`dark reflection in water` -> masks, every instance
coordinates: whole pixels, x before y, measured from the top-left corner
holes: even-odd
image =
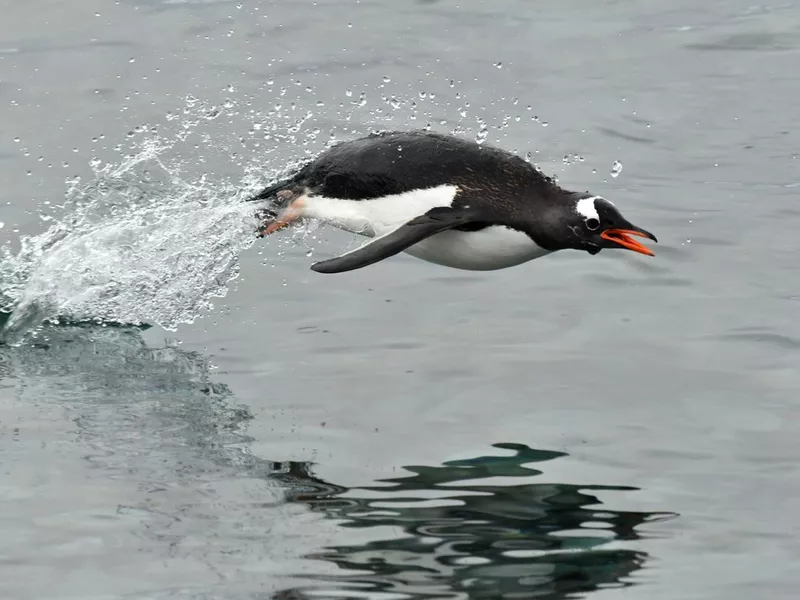
[[[629,576],[643,566],[648,556],[645,552],[610,546],[609,542],[641,539],[636,529],[646,522],[670,517],[674,514],[619,511],[605,508],[592,491],[634,491],[634,487],[548,483],[484,481],[494,477],[530,479],[543,472],[528,465],[554,460],[565,453],[533,449],[521,444],[499,443],[494,447],[514,452],[507,456],[485,456],[448,462],[436,467],[408,466],[409,476],[384,480],[387,485],[346,489],[317,479],[298,463],[279,476],[293,492],[290,498],[339,521],[343,528],[386,528],[374,534],[402,531],[402,535],[361,544],[334,546],[308,557],[332,562],[345,572],[339,576],[319,579],[338,589],[337,597],[360,598],[386,594],[393,598],[568,598],[605,587],[631,586]],[[307,586],[285,590],[275,598],[319,597],[320,587]]]
[[[175,474],[168,467],[181,464],[181,476],[206,473],[210,463],[235,470],[251,462],[242,455],[242,444],[250,441],[241,428],[252,417],[246,407],[236,405],[229,387],[212,381],[210,360],[201,354],[184,350],[176,344],[150,348],[143,338],[139,327],[113,325],[103,327],[88,323],[45,327],[33,343],[15,347],[0,345],[0,374],[17,383],[17,398],[33,402],[57,404],[71,411],[79,439],[92,449],[84,458],[98,465],[118,468],[126,478],[135,479],[146,472],[155,479],[173,479]],[[126,455],[131,462],[127,465],[119,459]],[[0,326],[7,315],[0,314]]]
[[[282,502],[283,488],[270,478],[277,464],[251,455],[247,425],[253,418],[247,407],[239,405],[228,386],[213,381],[211,359],[173,344],[150,347],[137,327],[101,327],[89,324],[46,327],[34,343],[18,347],[0,346],[0,377],[5,388],[0,393],[13,394],[22,405],[39,408],[45,421],[53,406],[74,424],[56,438],[46,438],[49,447],[76,448],[84,464],[68,464],[64,468],[74,469],[74,487],[87,497],[105,493],[106,482],[119,482],[118,490],[136,490],[127,497],[111,494],[107,500],[117,503],[116,516],[142,544],[118,548],[106,556],[87,556],[86,561],[108,560],[112,566],[131,560],[141,568],[170,559],[185,565],[205,564],[221,574],[235,571],[245,561],[262,562],[276,516],[274,511],[262,509],[264,504],[273,506]],[[22,437],[20,443],[6,443],[10,438],[0,436],[0,453],[8,460],[29,461],[25,453],[37,447],[39,439]],[[54,513],[69,511],[75,514],[77,531],[93,526],[78,502],[68,507],[53,505]],[[176,586],[192,584],[178,571],[173,579]],[[137,587],[137,582],[119,582],[120,589]]]
[[[302,504],[323,517],[338,521],[343,539],[372,539],[331,546],[306,557],[335,564],[341,575],[312,577],[297,574],[300,584],[277,593],[274,598],[336,597],[341,598],[571,598],[605,587],[631,585],[630,575],[642,567],[649,555],[614,543],[640,539],[640,525],[670,515],[608,509],[594,494],[599,491],[628,492],[636,487],[536,483],[540,465],[566,455],[513,443],[496,443],[497,453],[433,466],[407,466],[408,475],[350,489],[317,478],[309,462],[276,462],[252,456],[245,425],[252,418],[246,407],[236,405],[230,388],[212,381],[208,357],[176,347],[149,348],[137,328],[84,326],[48,327],[37,344],[14,348],[0,345],[0,377],[15,386],[18,399],[57,404],[73,413],[78,442],[87,449],[84,456],[105,478],[135,481],[141,493],[117,511],[138,521],[142,536],[154,543],[148,549],[167,558],[194,558],[235,579],[238,567],[263,556],[266,548],[291,542],[269,536],[277,516],[272,509],[286,501]],[[220,483],[250,481],[259,486],[245,490]]]

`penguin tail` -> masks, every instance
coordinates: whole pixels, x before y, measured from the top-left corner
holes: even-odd
[[[281,229],[302,217],[302,197],[306,190],[302,182],[301,173],[297,173],[289,178],[275,183],[267,187],[254,196],[246,200],[248,202],[265,201],[266,205],[259,208],[256,214],[260,222],[258,237],[263,237]]]
[[[247,199],[246,202],[260,201],[265,200],[280,200],[279,192],[292,188],[295,184],[295,177],[277,182],[265,188],[257,194]]]

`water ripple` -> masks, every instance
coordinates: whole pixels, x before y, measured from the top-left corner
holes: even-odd
[[[273,598],[309,598],[327,594],[353,598],[385,596],[395,598],[521,598],[564,598],[602,588],[632,586],[631,575],[644,566],[649,554],[610,542],[635,541],[646,536],[638,530],[646,522],[672,517],[673,513],[622,511],[604,507],[593,491],[630,492],[636,487],[586,484],[534,483],[542,471],[529,465],[540,465],[567,455],[561,452],[534,449],[519,443],[496,443],[493,447],[513,452],[509,455],[491,455],[447,462],[440,466],[407,466],[408,476],[382,480],[382,484],[348,489],[316,478],[307,467],[296,467],[281,480],[289,489],[289,500],[302,503],[336,521],[345,529],[368,529],[380,539],[361,544],[331,546],[307,558],[331,562],[343,571],[341,575],[316,577],[317,583],[283,590]],[[499,478],[525,478],[519,483],[491,484]]]

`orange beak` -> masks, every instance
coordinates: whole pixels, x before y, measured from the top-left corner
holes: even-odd
[[[636,236],[650,239],[657,242],[655,236],[643,230],[623,229],[609,229],[604,231],[600,234],[603,239],[610,241],[630,250],[649,256],[655,256],[655,254],[651,249],[629,236]]]

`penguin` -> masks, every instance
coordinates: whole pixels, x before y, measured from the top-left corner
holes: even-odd
[[[345,254],[312,264],[311,269],[320,273],[339,273],[366,267],[402,252],[432,263],[463,270],[488,271],[515,266],[560,250],[571,249],[596,254],[603,249],[622,248],[653,257],[654,252],[633,237],[647,238],[657,243],[655,235],[630,223],[610,201],[596,194],[568,191],[522,158],[504,150],[446,134],[423,131],[380,132],[332,146],[284,180],[266,188],[249,200],[262,202],[260,236],[270,235],[289,225],[310,218],[371,239]]]

